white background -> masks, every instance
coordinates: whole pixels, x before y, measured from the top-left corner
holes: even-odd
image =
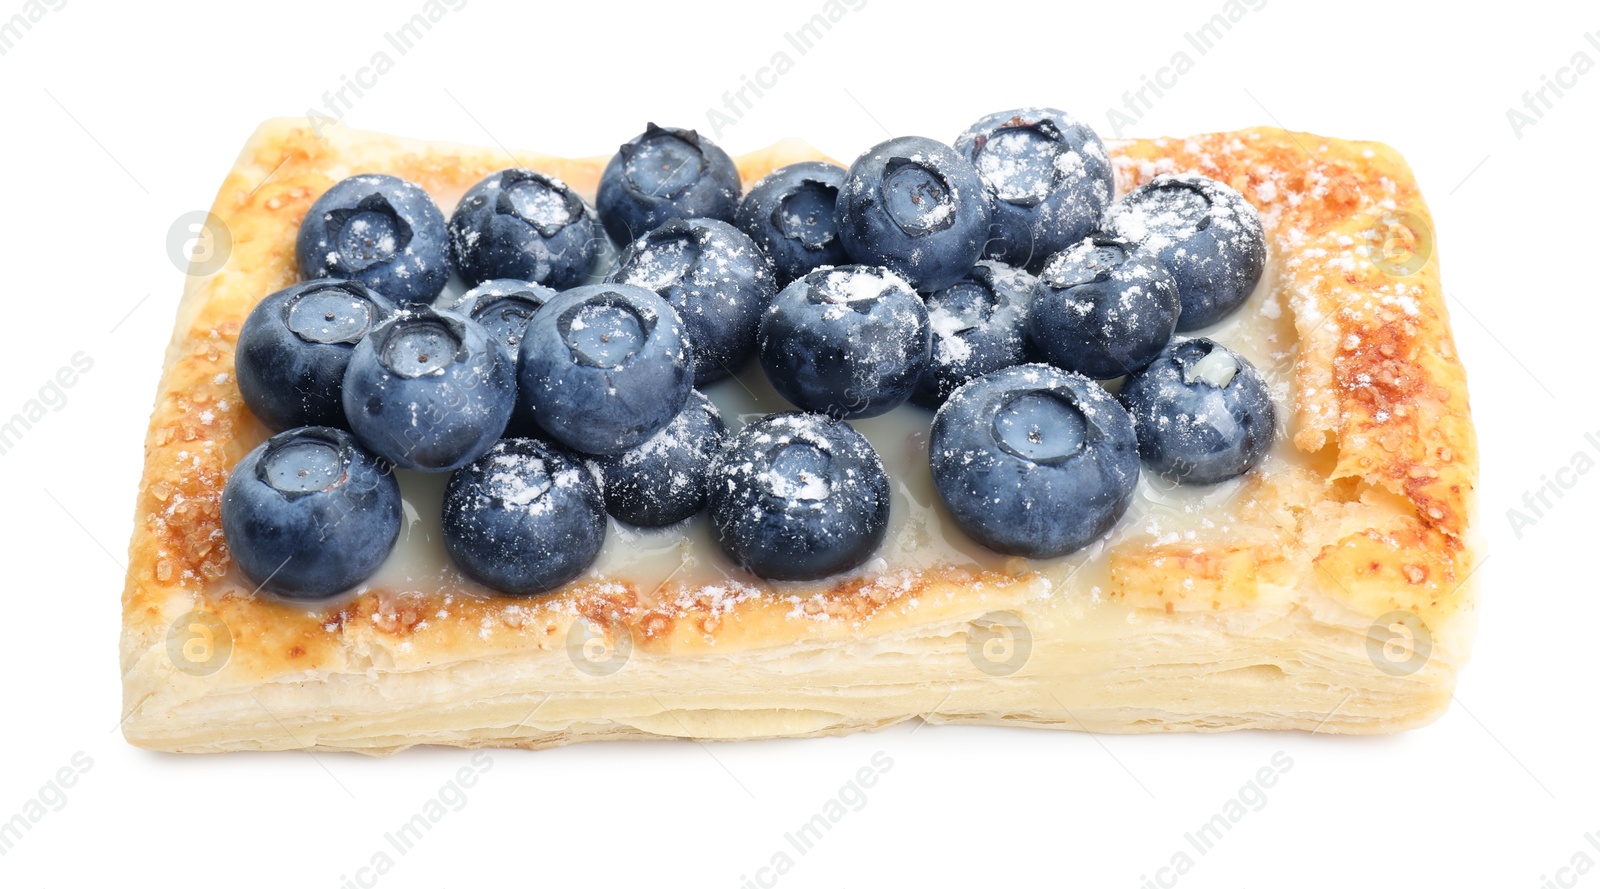
[[[1515,533],[1506,513],[1583,451],[1600,459],[1600,402],[1594,396],[1600,71],[1587,73],[1518,137],[1506,111],[1583,51],[1600,64],[1600,17],[1577,3],[1494,7],[1267,0],[1202,56],[1184,40],[1223,3],[905,4],[867,0],[801,57],[783,39],[823,5],[654,3],[631,10],[603,3],[464,3],[402,56],[382,38],[423,6],[305,2],[147,6],[68,0],[0,56],[3,111],[5,370],[0,376],[0,415],[10,416],[80,350],[94,361],[65,402],[1,457],[7,542],[0,633],[0,821],[11,817],[81,751],[92,763],[65,799],[0,860],[0,885],[343,885],[471,756],[463,751],[415,751],[388,759],[294,753],[180,758],[132,749],[119,736],[118,601],[147,418],[182,282],[165,243],[175,217],[208,206],[242,143],[263,117],[304,114],[384,48],[396,63],[346,115],[351,125],[421,137],[585,155],[610,152],[647,121],[699,127],[723,93],[787,48],[796,64],[719,142],[735,154],[796,134],[846,161],[888,132],[950,138],[984,112],[1033,103],[1064,107],[1110,134],[1105,111],[1184,49],[1196,64],[1127,134],[1174,135],[1263,124],[1391,143],[1408,157],[1434,210],[1453,325],[1467,366],[1482,449],[1481,526],[1487,538],[1479,644],[1450,711],[1433,726],[1397,737],[1349,738],[1269,734],[1149,737],[927,726],[821,740],[702,745],[686,742],[585,745],[537,753],[499,751],[470,795],[379,883],[384,886],[539,885],[742,885],[879,750],[893,767],[779,886],[1036,885],[1139,887],[1278,750],[1294,761],[1270,795],[1179,883],[1185,886],[1353,885],[1596,886],[1600,873],[1557,872],[1581,852],[1600,862],[1600,777],[1594,738],[1600,598],[1594,574],[1600,473],[1560,475],[1572,486],[1544,517]],[[0,19],[23,7],[0,0]]]

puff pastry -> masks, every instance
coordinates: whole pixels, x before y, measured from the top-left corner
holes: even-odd
[[[234,572],[220,527],[219,500],[229,467],[269,433],[242,408],[232,372],[233,341],[255,300],[296,280],[293,238],[304,211],[333,182],[359,172],[390,172],[423,185],[447,213],[469,185],[512,162],[559,176],[591,198],[605,158],[569,159],[409,140],[285,119],[262,124],[223,183],[212,211],[231,236],[232,252],[219,270],[187,279],[149,428],[123,601],[124,735],[137,746],[184,752],[302,748],[387,753],[417,744],[541,747],[588,739],[676,737],[732,739],[839,734],[913,719],[1119,732],[1260,728],[1352,733],[1390,732],[1426,724],[1445,710],[1475,633],[1473,508],[1478,459],[1463,370],[1451,339],[1427,210],[1406,163],[1389,147],[1269,129],[1111,143],[1121,193],[1163,172],[1197,172],[1230,184],[1261,210],[1272,258],[1257,293],[1213,335],[1243,351],[1269,375],[1286,425],[1274,454],[1242,480],[1199,492],[1168,490],[1147,477],[1133,511],[1105,541],[1050,563],[992,557],[964,539],[921,484],[915,431],[874,426],[868,436],[904,450],[899,519],[879,560],[822,584],[774,584],[718,571],[703,542],[614,531],[600,565],[569,588],[530,601],[478,595],[445,566],[420,519],[396,551],[414,559],[334,604],[311,610],[257,594]],[[772,168],[821,155],[790,140],[738,160],[747,186]]]

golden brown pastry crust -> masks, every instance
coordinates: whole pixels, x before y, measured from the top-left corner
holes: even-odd
[[[1291,432],[1307,466],[1249,476],[1240,511],[1254,521],[1230,539],[1168,541],[1130,537],[1109,550],[1106,595],[1053,586],[1019,559],[1006,571],[891,571],[801,596],[774,592],[757,583],[649,590],[613,580],[583,584],[535,601],[481,598],[452,591],[371,590],[339,608],[316,613],[253,594],[233,577],[217,511],[228,468],[268,434],[241,406],[231,370],[240,322],[260,297],[296,281],[293,237],[309,204],[338,179],[361,172],[389,172],[451,197],[514,160],[503,151],[415,142],[332,127],[318,138],[303,121],[274,120],[259,127],[222,186],[212,211],[232,232],[232,253],[220,272],[187,282],[150,425],[124,595],[125,735],[140,746],[190,751],[306,747],[384,752],[419,743],[540,747],[582,738],[673,736],[726,738],[821,734],[881,726],[912,717],[1115,731],[1262,727],[1374,733],[1422,724],[1442,712],[1470,646],[1474,616],[1472,518],[1477,456],[1462,367],[1452,341],[1434,253],[1413,273],[1398,276],[1372,260],[1376,220],[1406,244],[1432,244],[1430,218],[1406,163],[1389,147],[1268,129],[1112,144],[1120,192],[1163,172],[1195,171],[1230,184],[1259,207],[1300,343],[1293,374]],[[1374,668],[1365,650],[1371,621],[1396,610],[1420,617],[1433,648],[1423,668],[1399,677]],[[1017,673],[996,677],[974,669],[966,651],[983,614],[1019,614],[1031,634],[1032,655]],[[199,677],[179,669],[168,651],[168,626],[194,610],[216,616],[232,641],[223,668]],[[564,649],[574,622],[633,645],[632,662],[604,684],[573,670]],[[605,161],[518,154],[514,163],[552,173],[591,195]],[[819,156],[792,140],[738,160],[747,184],[782,164]]]

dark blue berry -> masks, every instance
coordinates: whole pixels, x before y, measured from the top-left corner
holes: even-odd
[[[954,148],[975,166],[993,202],[993,230],[984,255],[1037,272],[1051,256],[1083,239],[1096,229],[1113,196],[1114,180],[1110,161],[1102,142],[1092,129],[1061,110],[1047,108],[1025,108],[989,114],[972,125],[954,142]]]
[[[845,169],[831,163],[806,161],[779,168],[756,183],[741,201],[734,222],[773,260],[779,288],[823,265],[842,265],[850,262],[839,239],[834,216],[838,193],[844,179]]]
[[[598,188],[596,206],[607,233],[619,244],[627,244],[671,219],[700,217],[732,222],[739,201],[742,183],[734,162],[723,150],[693,130],[659,127],[651,122],[645,132],[621,146],[604,170]]]
[[[520,354],[520,344],[528,322],[536,310],[556,295],[556,291],[545,286],[514,279],[494,279],[475,286],[445,307],[480,323],[492,338],[505,347],[514,362]],[[526,437],[538,434],[530,411],[519,397],[504,434],[508,437]]]
[[[1177,285],[1182,306],[1177,331],[1191,331],[1214,324],[1241,305],[1254,289],[1264,270],[1266,255],[1264,235],[1258,213],[1239,193],[1219,182],[1197,175],[1162,175],[1124,196],[1108,210],[1105,228],[1155,254],[1168,269]]]
[[[881,415],[907,400],[928,366],[931,336],[927,309],[919,296],[898,276],[879,267],[853,265],[816,270],[790,284],[775,297],[761,321],[759,340],[760,363],[776,391],[801,409],[848,419]]]
[[[478,284],[442,308],[466,316],[482,325],[492,338],[501,344],[513,357],[518,353],[523,334],[534,313],[558,293],[549,287],[518,279],[494,279]]]
[[[709,465],[726,438],[726,428],[715,405],[703,394],[695,390],[684,407],[669,424],[646,441],[617,455],[592,458],[602,477],[606,509],[614,518],[636,525],[656,527],[675,523],[698,513],[705,505]]]
[[[398,177],[380,174],[363,174],[341,180],[315,201],[301,222],[296,242],[296,255],[302,277],[309,279],[332,278],[356,280],[400,303],[426,304],[435,299],[448,281],[451,270],[444,217],[429,195],[418,186]]]
[[[481,456],[503,433],[516,400],[515,359],[480,324],[454,312],[418,307],[401,311],[371,332],[356,348],[344,380],[343,403],[352,430],[362,444],[399,467],[426,472],[450,472]]]
[[[981,544],[1002,553],[1043,559],[1064,555],[1086,546],[1110,530],[1132,501],[1139,474],[1139,459],[1132,421],[1115,399],[1091,379],[1047,365],[1031,364],[1012,367],[975,379],[955,391],[936,415],[930,437],[930,464],[936,488],[958,525]]]
[[[581,284],[595,264],[604,240],[592,209],[562,180],[529,169],[511,168],[491,174],[465,193],[449,221],[450,248],[459,274],[470,285],[502,278],[525,280],[559,290]]]
[[[920,292],[947,287],[967,273],[981,256],[988,236],[992,213],[985,186],[970,162],[944,143],[923,137],[907,136],[884,141],[856,159],[847,172],[836,204],[836,225],[845,252],[857,263],[885,266],[905,278]]]
[[[930,362],[910,399],[923,407],[938,408],[953,390],[972,378],[1025,361],[1023,327],[1036,280],[1027,272],[985,259],[960,281],[926,296],[932,339]]]
[[[734,373],[754,355],[760,315],[777,290],[770,262],[746,235],[725,222],[698,218],[670,220],[627,246],[606,281],[640,286],[655,292],[677,311],[695,359],[696,385],[703,385]]]
[[[1147,365],[1171,339],[1179,316],[1178,287],[1165,267],[1154,255],[1137,250],[1133,243],[1097,233],[1052,258],[1039,277],[1027,320],[1028,347],[1038,359],[1100,380],[1123,376]]]
[[[557,295],[533,316],[522,341],[518,397],[531,409],[534,421],[546,436],[573,450],[592,455],[615,455],[644,442],[670,422],[684,406],[693,387],[695,360],[686,343],[683,325],[674,309],[649,289],[627,284],[599,284],[578,287]]]
[[[1126,379],[1118,395],[1134,419],[1141,455],[1148,470],[1177,483],[1208,485],[1235,477],[1255,466],[1268,453],[1275,436],[1276,412],[1269,390],[1256,368],[1246,358],[1207,338],[1176,340],[1150,366]]]
[[[451,476],[443,498],[442,531],[447,552],[454,563],[466,576],[502,594],[527,596],[553,590],[580,576],[597,557],[606,536],[606,520],[599,486],[587,468],[557,448],[535,439],[510,438],[499,441],[486,453]]]
[[[403,501],[389,465],[359,446],[349,433],[330,427],[305,427],[281,432],[251,451],[235,466],[224,488],[221,510],[222,528],[233,560],[251,583],[291,599],[320,599],[351,589],[371,577],[384,562],[399,537]]]
[[[720,546],[734,562],[761,577],[776,580],[814,580],[858,567],[876,551],[886,535],[890,509],[889,483],[879,456],[868,441],[847,423],[816,414],[780,413],[753,422],[731,438],[712,464],[710,487],[711,522]]]
[[[251,412],[268,427],[277,430],[313,425],[347,427],[341,396],[344,375],[357,343],[372,329],[396,312],[394,302],[357,282],[327,279],[297,284],[269,295],[256,305],[241,327],[235,351],[235,371],[242,399]]]

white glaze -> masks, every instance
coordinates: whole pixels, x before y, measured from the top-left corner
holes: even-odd
[[[994,569],[1021,567],[1017,561],[988,550],[965,535],[945,511],[933,486],[925,449],[933,412],[907,403],[881,416],[851,422],[874,444],[890,477],[892,493],[890,528],[882,548],[854,574],[960,566]],[[1235,496],[1244,482],[1238,479],[1207,487],[1177,486],[1143,472],[1132,507],[1106,538],[1073,555],[1024,563],[1050,580],[1053,590],[1074,590],[1096,599],[1107,583],[1106,549],[1135,535],[1162,541],[1227,537],[1236,509]],[[646,599],[665,584],[694,586],[726,582],[757,583],[757,579],[735,566],[714,542],[704,511],[690,520],[664,529],[642,529],[608,519],[607,538],[601,553],[582,580],[607,579],[631,583]],[[1269,262],[1257,289],[1241,308],[1214,326],[1187,335],[1211,337],[1252,361],[1269,385],[1278,411],[1279,433],[1261,470],[1271,472],[1285,464],[1305,464],[1308,458],[1295,449],[1283,427],[1288,415],[1289,380],[1298,341],[1284,295],[1278,292],[1278,265],[1269,248]],[[448,475],[397,472],[405,504],[405,521],[396,549],[364,589],[426,592],[447,589],[493,595],[462,576],[450,563],[441,538],[439,509]],[[755,361],[731,377],[706,388],[732,432],[766,413],[795,409],[775,392]],[[601,282],[619,252],[608,241],[587,284]],[[436,304],[447,305],[468,289],[454,274]],[[771,583],[791,594],[837,583],[838,576],[815,583]],[[459,193],[433,195],[448,218],[461,197]]]
[[[890,476],[893,496],[889,534],[876,557],[856,571],[864,573],[957,566],[991,568],[1017,567],[1015,563],[970,540],[953,522],[938,501],[927,462],[927,437],[933,413],[908,403],[884,415],[852,422],[876,447]],[[1235,514],[1234,496],[1244,482],[1237,480],[1206,487],[1176,486],[1144,473],[1133,506],[1108,536],[1077,554],[1029,563],[1057,588],[1070,587],[1096,594],[1106,582],[1105,549],[1136,534],[1168,542],[1226,535]],[[585,577],[630,582],[646,597],[664,583],[694,585],[756,580],[732,564],[715,544],[704,514],[665,529],[640,529],[611,520],[604,549]],[[446,477],[400,472],[407,519],[400,543],[368,587],[402,591],[473,587],[450,566],[440,538],[438,510]],[[1190,335],[1206,335],[1236,350],[1255,364],[1272,389],[1281,424],[1288,413],[1287,396],[1296,340],[1291,321],[1276,290],[1277,266],[1270,262],[1261,282],[1247,303],[1222,323]],[[750,364],[736,377],[717,382],[706,389],[732,432],[766,413],[794,409],[773,390],[757,363]],[[1304,461],[1281,428],[1266,464]],[[786,592],[837,582],[832,578],[816,584],[783,583]],[[461,284],[453,279],[443,299],[453,299]]]

